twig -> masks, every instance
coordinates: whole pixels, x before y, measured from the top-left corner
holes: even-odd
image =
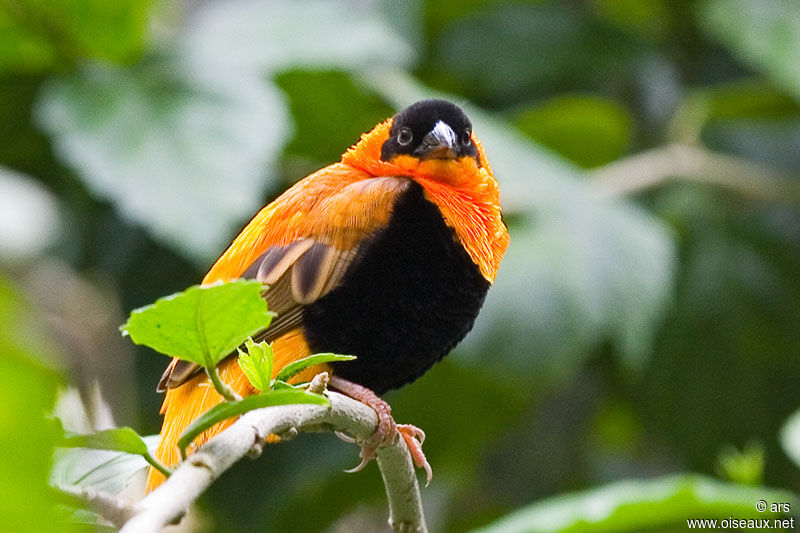
[[[374,411],[365,405],[335,392],[327,392],[330,406],[304,405],[275,406],[248,412],[226,430],[210,440],[176,468],[173,474],[160,486],[135,506],[134,514],[121,530],[122,533],[153,532],[179,519],[212,482],[236,462],[246,456],[257,456],[261,451],[265,437],[271,434],[292,436],[298,432],[345,432],[359,440],[366,440],[374,431],[377,424],[377,417]],[[386,485],[390,514],[390,523],[396,531],[427,531],[418,484],[409,453],[402,438],[396,444],[378,450],[377,459]]]
[[[658,186],[672,179],[680,178],[727,187],[745,194],[769,200],[800,203],[800,189],[798,181],[773,169],[753,163],[743,158],[717,153],[698,146],[682,144],[672,144],[632,156],[597,169],[593,172],[594,182],[608,196],[620,196],[632,194]]]
[[[386,489],[390,513],[388,521],[393,531],[422,533],[427,531],[419,489],[412,459],[404,439],[400,438],[396,445],[379,449],[376,458]],[[413,479],[413,484],[407,481]]]
[[[172,470],[167,467],[157,459],[149,453],[142,456],[150,465],[166,477],[168,477],[172,474]]]
[[[239,401],[243,398],[237,393],[226,383],[221,380],[216,367],[205,367],[206,372],[210,380],[216,391],[228,401]]]
[[[113,495],[98,490],[92,487],[72,486],[60,485],[55,489],[71,499],[76,499],[87,506],[91,510],[99,514],[118,528],[122,527],[134,514],[134,504]]]

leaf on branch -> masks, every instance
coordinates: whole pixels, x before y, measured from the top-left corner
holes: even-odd
[[[98,490],[112,494],[116,494],[122,491],[131,477],[147,467],[147,463],[141,456],[112,451],[82,448],[72,448],[68,449],[56,449],[55,458],[49,481],[51,486],[91,486]],[[159,435],[155,435],[149,438],[152,443],[151,450],[157,446]]]
[[[270,381],[272,373],[273,361],[273,354],[271,346],[264,341],[256,343],[249,337],[245,343],[246,352],[238,349],[239,356],[238,363],[252,385],[260,391],[266,391],[270,390]]]
[[[305,382],[293,384],[290,384],[285,381],[281,380],[274,380],[272,384],[272,391],[301,389],[307,387],[310,382]]]
[[[58,445],[65,448],[87,448],[101,450],[116,451],[141,456],[150,464],[167,476],[172,472],[150,454],[147,444],[137,432],[130,427],[114,428],[90,434],[68,436]]]
[[[190,287],[186,291],[159,299],[153,304],[134,310],[126,323],[120,328],[124,335],[129,335],[134,343],[145,345],[161,353],[199,364],[207,368],[214,368],[219,362],[236,349],[244,338],[254,335],[268,326],[274,314],[268,311],[266,301],[261,297],[262,283],[255,281],[237,280],[227,283]]]
[[[327,405],[328,401],[325,397],[300,390],[281,390],[258,395],[250,396],[239,401],[228,401],[220,403],[197,418],[184,432],[178,442],[178,446],[183,452],[190,443],[199,435],[216,424],[227,419],[240,415],[252,410],[273,406],[295,404]]]
[[[148,453],[147,447],[141,436],[129,427],[118,428],[101,431],[95,433],[82,435],[72,435],[68,436],[59,445],[66,448],[72,448],[77,447],[117,451],[140,455]]]
[[[143,456],[123,452],[92,447],[82,448],[78,447],[66,448],[62,441],[56,449],[53,466],[50,477],[50,484],[54,486],[91,486],[98,490],[112,494],[117,494],[124,488],[130,477],[148,465]],[[148,449],[153,452],[160,438],[159,434],[142,437]]]
[[[357,358],[351,355],[344,355],[329,353],[319,353],[295,361],[283,367],[277,375],[274,381],[288,381],[291,377],[308,368],[317,365],[332,362],[350,361]]]

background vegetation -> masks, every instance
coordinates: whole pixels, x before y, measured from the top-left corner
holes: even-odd
[[[784,501],[798,489],[798,433],[784,423],[800,404],[800,7],[795,0],[670,0],[325,2],[104,0],[5,0],[0,3],[0,453],[0,530],[55,530],[46,483],[55,433],[42,415],[52,410],[58,386],[78,385],[91,412],[83,426],[116,423],[154,434],[161,426],[155,385],[166,361],[122,341],[117,330],[129,310],[195,283],[253,213],[298,178],[330,162],[374,124],[421,96],[444,95],[466,106],[501,184],[512,245],[474,333],[447,359],[417,382],[388,396],[398,420],[424,427],[435,480],[423,493],[430,525],[436,531],[463,531],[494,523],[509,512],[532,505],[502,524],[510,531],[584,530],[599,519],[592,501],[609,504],[598,531],[685,530],[685,518],[747,516],[759,498]],[[355,448],[322,434],[271,447],[260,460],[238,465],[202,499],[199,523],[210,530],[380,530],[385,522],[385,501],[376,467],[350,476],[341,471],[357,463]],[[92,401],[95,381],[108,406]],[[697,494],[715,494],[711,506]]]

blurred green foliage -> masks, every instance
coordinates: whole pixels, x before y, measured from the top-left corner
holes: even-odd
[[[592,0],[584,2],[476,0],[348,1],[93,2],[10,0],[0,4],[0,220],[28,248],[4,247],[0,268],[35,305],[26,308],[17,295],[4,309],[9,317],[34,316],[37,330],[56,332],[70,380],[78,382],[77,344],[103,354],[86,329],[74,329],[37,289],[57,271],[53,286],[78,295],[86,282],[127,311],[194,284],[250,216],[292,182],[334,160],[367,129],[415,99],[441,94],[465,106],[493,164],[512,236],[511,246],[473,334],[451,356],[415,383],[388,396],[398,420],[423,426],[436,478],[423,495],[433,531],[464,531],[487,525],[515,509],[532,505],[496,525],[516,532],[548,518],[563,517],[562,529],[586,530],[581,514],[595,492],[604,496],[610,511],[594,530],[674,530],[688,512],[742,516],[758,497],[792,495],[736,484],[760,479],[771,488],[798,492],[798,423],[783,424],[800,405],[800,14],[794,0]],[[261,460],[236,466],[200,501],[211,530],[260,530],[289,523],[296,531],[378,530],[385,524],[384,496],[375,467],[351,476],[340,471],[356,462],[356,450],[327,436],[307,436],[268,449]],[[138,413],[138,420],[119,420],[145,432],[157,432],[159,360],[139,352],[128,383],[103,381],[119,361],[106,354],[92,369],[102,387],[129,390],[127,404],[111,404],[112,410]],[[7,430],[50,409],[55,382],[53,372],[3,369],[4,394],[17,399],[22,390],[43,391],[0,435],[4,443],[49,451],[46,435]],[[50,457],[28,452],[29,466],[2,482],[26,499],[23,478],[40,488]],[[694,167],[668,157],[675,142],[729,157]],[[49,351],[27,341],[13,345],[24,360]],[[649,149],[662,156],[666,169],[634,156]],[[687,475],[656,477],[681,471],[724,476],[726,483]],[[1,328],[0,343],[4,354],[18,328]],[[694,496],[710,486],[717,502],[707,507]],[[42,192],[21,197],[19,181],[34,183]],[[649,507],[665,513],[657,525],[642,518]],[[48,508],[44,491],[24,509]],[[0,416],[18,404],[0,402]],[[744,447],[751,442],[763,443],[756,454]]]
[[[57,425],[47,418],[54,406],[57,386],[61,383],[58,375],[47,363],[46,359],[54,354],[42,335],[42,325],[29,305],[5,278],[0,277],[0,350],[0,374],[2,381],[0,393],[0,452],[3,458],[3,466],[0,470],[0,530],[7,531],[66,530],[56,518],[54,494],[46,489],[54,446],[59,434]]]
[[[144,47],[151,0],[124,0],[117,2],[106,2],[102,0],[7,0],[0,11],[0,72],[45,72],[60,69],[88,58],[106,60],[112,62],[129,64],[139,57]]]
[[[514,123],[523,132],[542,145],[553,148],[565,157],[585,167],[593,167],[616,160],[623,154],[631,140],[632,134],[632,121],[623,107],[613,102],[596,97],[572,95],[556,97],[521,112]]]
[[[798,503],[796,496],[787,492],[726,485],[718,481],[699,476],[687,475],[663,477],[645,480],[619,482],[585,492],[550,499],[517,511],[493,525],[475,531],[483,533],[510,533],[524,531],[531,533],[562,532],[600,532],[607,533],[625,531],[686,531],[687,519],[709,517],[756,519],[786,517],[790,513],[758,512],[754,504],[761,499],[771,502],[786,502],[793,510]]]
[[[742,451],[737,450],[733,447],[726,447],[721,451],[718,463],[720,474],[725,478],[739,484],[756,486],[762,484],[765,458],[763,446],[753,442],[747,444]]]

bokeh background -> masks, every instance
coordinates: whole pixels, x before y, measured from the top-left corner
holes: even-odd
[[[129,425],[147,435],[160,428],[158,380],[167,359],[121,339],[117,330],[130,310],[195,283],[252,215],[291,183],[336,159],[364,131],[419,97],[444,96],[466,107],[501,185],[512,244],[475,330],[461,346],[419,381],[389,395],[397,419],[424,427],[435,481],[422,492],[430,525],[434,531],[463,531],[484,526],[521,530],[683,531],[686,518],[743,516],[761,494],[788,501],[800,483],[798,431],[787,421],[800,404],[800,3],[793,0],[325,1],[5,0],[0,6],[0,446],[5,451],[0,476],[0,521],[51,531],[56,523],[45,486],[54,434],[42,414],[51,411],[57,390],[78,386],[91,423]],[[341,472],[357,463],[356,449],[328,435],[306,435],[235,467],[200,500],[195,527],[211,531],[379,531],[386,526],[385,494],[375,465],[356,475]],[[709,501],[700,497],[697,482],[709,484]]]

